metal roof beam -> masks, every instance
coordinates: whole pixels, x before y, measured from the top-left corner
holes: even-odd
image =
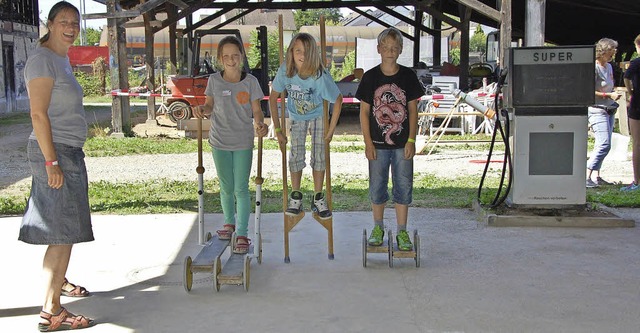
[[[378,8],[378,9],[394,17],[399,19],[404,22],[412,26],[414,26],[416,22],[412,19],[398,13],[392,10],[387,7],[382,6]],[[427,27],[426,28],[422,22],[421,21],[420,30],[427,33],[431,35],[435,35],[436,31]]]
[[[386,27],[391,27],[388,23],[381,20],[373,16],[368,13],[361,10],[355,7],[351,9],[353,10],[359,14],[368,18],[373,21]],[[400,31],[404,37],[405,37],[413,41],[414,41],[414,36],[412,36],[402,31]]]

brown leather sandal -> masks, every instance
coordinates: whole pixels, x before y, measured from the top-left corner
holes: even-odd
[[[38,328],[40,332],[52,332],[56,331],[80,329],[91,327],[95,325],[95,321],[94,320],[81,315],[75,315],[69,312],[64,307],[56,314],[51,314],[44,311],[39,312],[42,319],[44,321],[38,324]]]
[[[85,288],[71,283],[65,278],[64,282],[62,286],[61,294],[62,296],[73,297],[86,297],[90,296],[90,292]],[[68,287],[69,286],[72,288],[70,289],[64,287]]]
[[[228,240],[231,239],[232,235],[235,230],[235,225],[233,224],[223,224],[223,229],[219,230],[216,231],[217,235],[218,235],[218,239],[224,240]]]
[[[245,236],[236,236],[236,240],[235,245],[233,252],[236,254],[245,254],[247,253],[250,246],[250,239]],[[244,242],[240,243],[239,240],[244,240]]]

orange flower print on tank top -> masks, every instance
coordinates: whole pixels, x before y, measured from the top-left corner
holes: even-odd
[[[250,99],[250,97],[249,93],[245,91],[240,91],[242,92],[238,92],[236,96],[237,102],[242,105],[249,103]]]

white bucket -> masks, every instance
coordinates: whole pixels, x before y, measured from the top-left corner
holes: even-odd
[[[613,161],[628,161],[628,146],[630,141],[630,137],[617,133],[612,133],[612,140],[611,149],[606,159]]]

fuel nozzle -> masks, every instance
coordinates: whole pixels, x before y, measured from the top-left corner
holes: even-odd
[[[458,98],[459,98],[467,104],[476,110],[484,114],[485,117],[492,119],[495,117],[495,111],[488,107],[483,104],[476,99],[470,96],[458,89],[453,90],[453,95]]]

